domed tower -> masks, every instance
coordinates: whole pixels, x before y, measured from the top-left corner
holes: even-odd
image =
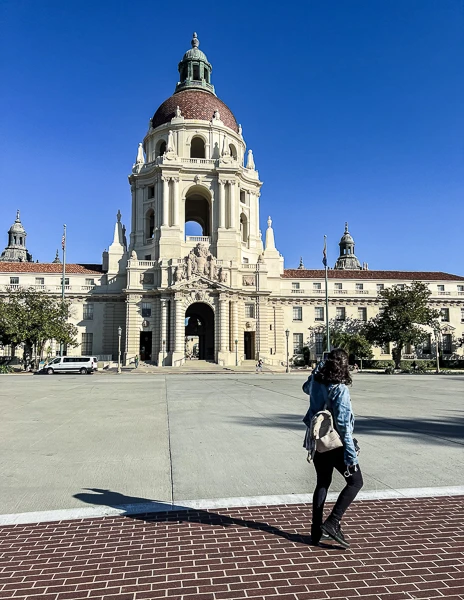
[[[172,95],[159,106],[149,121],[149,128],[139,147],[129,180],[132,194],[132,216],[127,273],[127,293],[135,302],[128,300],[128,323],[137,322],[142,311],[135,301],[141,289],[150,289],[153,297],[153,322],[147,317],[143,322],[146,329],[143,348],[150,347],[150,359],[158,364],[177,364],[183,360],[185,335],[194,335],[184,325],[190,316],[204,334],[199,334],[200,358],[210,359],[225,364],[235,362],[235,349],[231,340],[238,336],[238,301],[232,310],[232,297],[244,286],[255,285],[254,275],[241,273],[242,265],[256,265],[264,249],[259,228],[259,200],[261,184],[251,150],[247,151],[241,128],[229,107],[217,97],[211,78],[212,66],[205,54],[199,48],[200,43],[195,32],[190,47],[178,64],[179,78]],[[138,331],[128,332],[127,352],[137,352]],[[192,298],[196,298],[199,307],[192,308]],[[153,334],[152,346],[148,332],[149,328]],[[240,340],[238,351],[244,345]]]
[[[340,249],[340,255],[335,264],[334,269],[345,270],[360,270],[362,269],[361,265],[354,252],[355,244],[354,240],[348,230],[348,223],[345,223],[345,231],[339,243]]]
[[[27,234],[20,220],[20,211],[17,210],[16,220],[10,228],[8,232],[8,245],[0,256],[0,261],[7,262],[32,262],[32,255],[26,250],[26,238]]]

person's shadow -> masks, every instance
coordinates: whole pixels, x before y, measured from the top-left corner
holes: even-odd
[[[163,522],[170,521],[196,523],[227,528],[231,526],[253,529],[281,537],[295,543],[299,543],[307,545],[312,545],[311,537],[308,535],[289,533],[267,523],[233,517],[215,512],[192,508],[144,498],[129,496],[109,490],[96,488],[85,488],[89,493],[77,493],[73,497],[85,503],[115,508],[121,511],[120,516],[126,517],[147,522]],[[329,544],[322,544],[321,548],[329,549],[333,548],[340,549],[340,547]]]

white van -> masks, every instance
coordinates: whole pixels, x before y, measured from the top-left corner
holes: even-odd
[[[61,356],[54,359],[44,367],[44,371],[48,374],[70,372],[78,372],[81,374],[90,374],[97,369],[97,357],[81,356]]]

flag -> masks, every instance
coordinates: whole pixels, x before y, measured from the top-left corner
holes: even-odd
[[[62,249],[65,250],[66,240],[66,231],[65,227],[67,226],[64,226],[63,236],[62,237],[62,241],[61,246],[62,244]]]
[[[327,267],[327,257],[326,240],[326,236],[324,236],[324,240],[323,257],[322,262],[325,267]]]

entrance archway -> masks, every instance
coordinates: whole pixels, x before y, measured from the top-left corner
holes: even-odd
[[[214,361],[214,313],[212,308],[207,304],[199,302],[191,305],[187,308],[185,315],[186,320],[185,333],[185,337],[198,337],[198,351],[197,355],[200,360],[205,360]]]

